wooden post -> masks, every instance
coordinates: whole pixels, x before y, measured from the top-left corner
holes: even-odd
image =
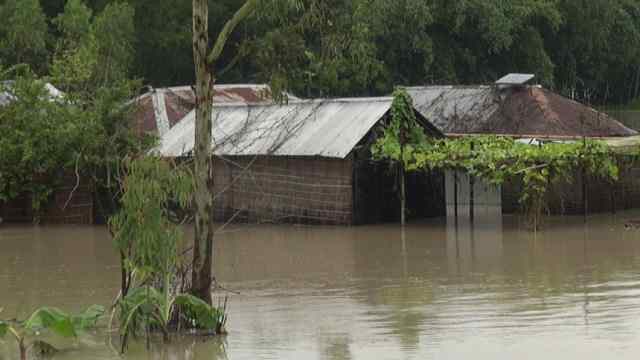
[[[611,210],[613,215],[617,214],[616,199],[616,195],[617,181],[612,180],[611,182],[610,180],[610,192]]]
[[[587,221],[588,205],[587,200],[588,202],[587,195],[587,178],[584,163],[582,165],[582,190],[583,212],[583,219],[586,224]],[[587,137],[583,136],[583,150],[586,151],[586,138]]]
[[[407,125],[403,123],[400,126],[399,140],[400,144],[400,149],[399,172],[400,189],[401,215],[401,224],[404,228],[406,217],[406,199],[405,180],[404,157],[404,146],[407,142],[407,136],[405,126]]]
[[[469,201],[470,221],[472,225],[474,221],[474,207],[475,203],[474,198],[475,194],[474,193],[475,178],[471,175],[469,175],[469,179],[470,193]],[[473,140],[470,144],[471,151],[473,154],[474,146]]]
[[[405,178],[405,174],[404,167],[402,163],[401,162],[399,166],[400,186],[400,191],[401,213],[401,224],[404,228],[406,217],[406,199]]]
[[[351,224],[349,225],[354,225],[358,224],[362,222],[362,218],[359,213],[358,200],[358,171],[357,166],[358,166],[357,162],[358,160],[357,155],[357,151],[354,150],[351,164],[352,178],[351,182],[352,184],[352,205]]]
[[[454,172],[454,217],[456,225],[457,227],[458,219],[458,173],[456,169]]]
[[[582,190],[583,212],[583,220],[586,224],[587,220],[588,205],[587,202],[587,193],[586,195],[587,189],[587,180],[585,168],[584,163],[582,165]],[[583,151],[586,151],[586,137],[584,134],[584,119],[581,119],[583,127]]]
[[[587,189],[587,183],[586,172],[583,164],[582,169],[582,192],[583,212],[583,219],[585,223],[587,220],[588,205],[587,204],[587,193],[586,195]]]

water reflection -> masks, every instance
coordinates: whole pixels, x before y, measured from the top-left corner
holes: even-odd
[[[447,217],[447,256],[450,275],[463,275],[479,271],[491,271],[499,268],[503,250],[503,219],[500,206],[484,206],[475,210],[473,221],[470,216],[468,210],[462,212],[456,217]]]
[[[352,356],[350,350],[350,343],[349,334],[345,333],[335,336],[327,337],[319,339],[320,342],[319,347],[321,350],[321,354],[323,359],[332,360],[351,360]]]
[[[145,358],[159,360],[193,360],[197,359],[218,360],[228,360],[226,349],[226,343],[224,338],[214,338],[192,337],[185,336],[180,338],[174,339],[168,344],[153,344],[148,352],[144,343],[134,343],[126,354],[127,358]]]
[[[456,223],[441,221],[412,224],[404,229],[391,225],[346,228],[334,227],[255,226],[230,228],[216,238],[216,278],[226,287],[240,293],[230,295],[230,334],[224,343],[189,338],[147,352],[142,344],[134,344],[126,359],[349,359],[464,358],[485,359],[506,358],[597,359],[613,354],[620,359],[640,356],[640,236],[640,232],[622,230],[626,219],[639,217],[639,212],[590,218],[586,227],[581,217],[549,219],[543,231],[536,233],[523,231],[517,218],[502,217],[491,211],[476,212],[473,223],[462,215]],[[100,228],[7,228],[0,228],[0,303],[7,313],[20,315],[44,303],[74,311],[91,303],[109,304],[118,287],[117,259],[105,231]],[[98,333],[69,346],[59,359],[117,359]],[[13,351],[0,341],[0,357],[13,358]]]

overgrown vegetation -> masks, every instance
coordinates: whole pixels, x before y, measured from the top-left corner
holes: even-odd
[[[399,88],[394,91],[392,104],[389,117],[384,127],[381,135],[373,145],[371,149],[372,157],[378,160],[387,160],[391,162],[393,170],[398,174],[400,205],[400,211],[401,225],[405,224],[406,199],[405,182],[405,169],[407,161],[410,159],[416,148],[428,143],[428,139],[420,125],[418,124],[414,110],[411,97],[404,89]]]
[[[546,194],[553,185],[561,181],[572,182],[577,174],[593,176],[612,181],[617,180],[619,171],[612,152],[606,145],[598,141],[588,140],[565,143],[548,143],[540,146],[521,143],[510,138],[493,136],[483,136],[457,139],[438,140],[427,143],[413,149],[411,153],[405,155],[405,166],[410,170],[432,169],[451,170],[463,170],[471,176],[481,178],[491,184],[501,185],[508,180],[522,180],[520,202],[532,228],[537,229],[540,225],[541,218],[547,209],[546,204]]]
[[[104,313],[105,309],[97,305],[93,305],[77,315],[71,315],[59,309],[51,307],[42,307],[36,310],[24,321],[10,321],[0,320],[0,340],[9,334],[17,343],[19,350],[21,360],[27,360],[28,350],[32,349],[37,355],[52,355],[58,351],[54,346],[40,339],[44,332],[49,331],[63,337],[71,338],[77,336],[78,332],[88,329],[94,326],[99,319]]]
[[[91,179],[97,193],[108,194],[102,204],[104,214],[113,212],[119,193],[117,177],[123,158],[128,155],[141,153],[152,144],[152,139],[137,137],[130,126],[129,107],[125,106],[139,87],[138,82],[130,79],[129,69],[132,61],[133,21],[133,9],[124,3],[111,4],[95,16],[81,0],[68,0],[64,11],[52,21],[59,36],[54,43],[45,63],[28,67],[30,61],[7,68],[0,68],[0,92],[7,95],[0,109],[0,154],[0,201],[10,200],[21,195],[29,195],[36,216],[64,175],[76,176],[79,185],[80,178]],[[21,14],[18,9],[24,6],[37,6],[37,0],[23,2],[8,2],[0,6],[1,12],[15,6],[16,16]],[[51,94],[48,82],[52,83],[63,92]],[[16,32],[15,37],[24,38],[22,27],[10,30]],[[37,28],[29,31],[41,31]],[[28,53],[39,53],[34,50]]]
[[[473,177],[481,178],[491,184],[501,185],[510,180],[522,182],[522,190],[519,201],[532,228],[537,229],[540,225],[541,218],[547,209],[546,196],[550,188],[561,181],[572,182],[577,174],[594,176],[611,181],[617,180],[619,171],[612,151],[602,142],[587,140],[566,143],[550,142],[539,146],[518,142],[511,138],[495,136],[482,136],[453,139],[433,139],[426,136],[423,129],[417,122],[410,97],[404,90],[398,89],[394,93],[390,119],[384,128],[382,134],[372,146],[371,151],[374,158],[390,160],[399,174],[401,206],[401,211],[404,215],[404,171],[444,170],[463,171]]]
[[[193,196],[193,177],[188,163],[180,165],[154,156],[146,156],[136,159],[130,159],[125,162],[121,209],[110,221],[116,247],[121,254],[122,288],[114,309],[119,321],[122,351],[126,349],[129,336],[145,334],[148,339],[154,331],[161,333],[165,341],[169,340],[171,332],[181,327],[203,329],[211,333],[223,333],[226,320],[224,309],[218,309],[189,293],[190,254],[183,241],[181,210],[190,208]]]

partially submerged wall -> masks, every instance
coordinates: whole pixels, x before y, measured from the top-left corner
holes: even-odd
[[[612,183],[587,175],[585,183],[580,169],[576,169],[572,182],[563,182],[553,185],[548,194],[547,201],[550,213],[556,215],[576,215],[583,214],[586,208],[587,213],[593,213],[612,212],[640,207],[640,162],[621,156],[618,160],[620,172],[618,181]],[[521,193],[522,185],[520,181],[511,181],[504,184],[502,197],[503,213],[514,213],[520,210],[519,198]]]
[[[352,159],[303,158],[259,156],[214,158],[214,200],[215,216],[217,221],[239,221],[261,223],[303,223],[326,224],[351,224],[353,211],[352,180]]]
[[[77,180],[74,174],[65,174],[51,196],[48,203],[44,205],[37,217],[33,210],[31,198],[30,194],[25,194],[17,198],[5,203],[0,202],[0,217],[4,223],[34,223],[38,217],[41,224],[94,224],[94,211],[93,192],[87,181],[80,181],[76,189],[76,184]]]

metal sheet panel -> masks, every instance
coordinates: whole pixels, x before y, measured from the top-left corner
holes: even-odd
[[[389,110],[392,102],[392,98],[364,98],[362,99],[345,99],[298,101],[283,105],[219,105],[214,108],[212,133],[213,139],[212,152],[219,155],[264,155],[287,156],[315,156],[333,158],[345,158],[355,146]],[[175,157],[180,156],[192,151],[194,144],[194,133],[195,113],[191,112],[162,137],[160,145],[157,150],[162,156]]]
[[[494,82],[499,85],[524,85],[535,77],[535,75],[531,74],[512,73],[505,76]]]
[[[491,87],[487,86],[428,86],[426,87],[411,87],[405,88],[414,101],[414,107],[429,121],[441,131],[446,133],[451,132],[459,132],[463,129],[471,129],[489,119],[499,108],[499,104]]]
[[[195,108],[195,95],[191,86],[177,86],[151,89],[134,100],[137,108],[134,117],[135,129],[144,129],[144,132],[157,134],[161,136],[172,127],[183,119],[189,112]],[[271,88],[265,84],[222,84],[214,86],[213,104],[269,104],[273,103]],[[290,94],[285,94],[290,101],[296,101],[300,99]],[[150,124],[149,119],[154,119]]]
[[[428,86],[424,87],[407,87],[407,91],[413,99],[415,108],[429,121],[444,133],[452,135],[473,134],[493,134],[514,136],[558,138],[575,137],[609,137],[638,135],[635,131],[628,128],[606,114],[538,86],[510,87],[502,88],[494,86]]]

